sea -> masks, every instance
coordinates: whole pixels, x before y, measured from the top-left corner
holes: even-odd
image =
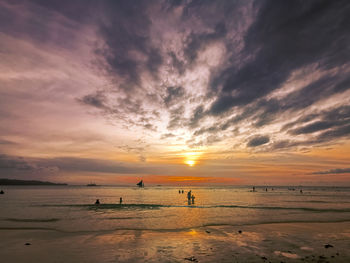
[[[0,196],[0,229],[43,229],[67,232],[86,232],[120,230],[142,230],[177,231],[200,227],[227,225],[238,226],[275,223],[313,222],[343,222],[350,221],[350,187],[284,187],[278,186],[272,187],[256,187],[254,193],[251,186],[228,187],[172,187],[160,186],[139,188],[135,186],[127,187],[109,186],[1,186],[6,194]],[[194,202],[188,202],[186,193],[190,190],[195,197]],[[100,205],[95,205],[96,198],[100,201]],[[120,205],[120,197],[124,199]]]

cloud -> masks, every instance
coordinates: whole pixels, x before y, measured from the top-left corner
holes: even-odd
[[[127,174],[132,174],[143,173],[145,172],[144,168],[138,167],[129,167],[124,165],[119,162],[113,161],[103,160],[87,158],[81,158],[63,157],[61,158],[57,158],[42,160],[40,161],[47,163],[57,166],[60,170],[65,171],[98,172],[104,173]]]
[[[27,159],[22,157],[14,156],[9,156],[4,154],[0,154],[0,170],[6,171],[7,173],[10,172],[20,173],[27,172],[41,172],[39,171],[53,172],[57,171],[57,167],[52,165],[45,165],[40,163],[36,163],[33,159]]]
[[[172,105],[177,102],[179,102],[180,98],[181,100],[185,94],[185,90],[181,87],[168,87],[166,90],[166,95],[164,99],[164,102],[167,107],[171,106]]]
[[[325,132],[319,135],[318,138],[321,142],[328,142],[332,141],[336,139],[343,138],[349,138],[350,136],[350,125],[345,125]]]
[[[150,17],[147,13],[149,6],[147,1],[138,1],[137,3],[128,1],[110,1],[102,3],[104,18],[100,20],[99,29],[100,33],[106,44],[97,51],[104,56],[109,67],[110,72],[114,73],[123,78],[130,83],[139,83],[141,74],[146,71],[155,76],[159,67],[163,60],[157,48],[153,46],[150,37],[150,28],[152,24]],[[129,89],[133,87],[128,85]]]
[[[106,96],[101,92],[97,92],[96,94],[92,94],[86,95],[81,99],[78,99],[78,101],[84,104],[92,106],[98,108],[102,109],[106,109],[107,108],[106,103]]]
[[[185,107],[184,106],[180,106],[177,108],[171,109],[170,112],[170,118],[168,124],[167,129],[172,130],[177,129],[183,126],[183,124],[185,121],[184,117],[183,116],[185,111]]]
[[[198,126],[198,122],[205,114],[204,107],[201,105],[199,105],[194,111],[192,117],[190,118],[189,125],[192,129],[193,128]]]
[[[15,156],[11,156],[2,154],[0,157],[0,169],[19,173],[25,171],[32,172],[47,171],[49,170],[57,172],[93,172],[100,173],[123,174],[141,174],[159,171],[159,168],[142,166],[127,164],[120,162],[100,159],[67,157],[47,158],[27,158]],[[142,155],[140,155],[139,159],[143,162],[147,159]],[[129,150],[134,151],[134,148]]]
[[[322,175],[331,174],[339,174],[350,173],[350,168],[339,168],[335,169],[332,169],[324,171],[320,171],[312,173],[313,174],[318,174]]]
[[[330,121],[318,121],[296,129],[291,131],[291,134],[297,135],[302,134],[312,133],[328,129],[333,127],[339,123],[339,121],[332,122]]]
[[[348,126],[350,119],[350,106],[346,105],[341,105],[341,106],[325,110],[318,113],[313,113],[309,115],[304,116],[300,118],[296,121],[286,124],[283,128],[284,129],[302,124],[308,121],[308,124],[289,130],[289,133],[295,135],[312,133],[321,131],[325,133],[320,134],[318,138],[322,141],[328,138],[334,137],[334,138],[343,136],[347,134]],[[310,123],[310,121],[318,119],[318,120]]]
[[[10,145],[17,144],[15,142],[7,140],[0,139],[0,145]]]
[[[227,32],[226,27],[224,23],[220,23],[215,26],[215,27],[213,32],[207,33],[198,34],[192,33],[189,35],[186,41],[184,49],[184,53],[188,60],[190,64],[191,63],[196,60],[197,56],[198,58],[198,53],[202,46],[208,45],[211,42],[221,38],[226,37],[225,36]]]
[[[262,145],[268,143],[270,140],[269,136],[257,136],[249,140],[249,141],[247,145],[249,147],[254,147]]]
[[[68,1],[48,0],[16,1],[4,0],[0,4],[0,41],[2,45],[0,72],[0,135],[4,153],[10,156],[1,160],[7,171],[37,171],[46,167],[56,167],[61,171],[76,173],[91,171],[110,174],[154,172],[162,170],[152,165],[157,156],[166,156],[170,149],[180,149],[179,156],[197,147],[204,151],[203,158],[216,158],[215,154],[227,157],[234,152],[255,153],[259,151],[286,152],[295,153],[302,149],[348,142],[350,131],[350,83],[348,17],[350,5],[347,1],[252,1],[248,0],[226,1],[123,1],[102,1],[84,0]],[[83,153],[86,158],[11,158],[11,154],[35,156],[79,156]],[[137,165],[133,163],[108,161],[112,155],[136,161]]]
[[[345,2],[327,2],[311,1],[307,3],[296,1],[281,2],[269,1],[262,1],[257,3],[258,9],[257,17],[245,36],[245,46],[243,52],[246,56],[253,56],[247,63],[238,68],[234,65],[219,73],[220,84],[222,88],[218,97],[211,106],[210,113],[217,116],[236,106],[246,105],[268,94],[281,86],[295,69],[314,63],[319,63],[319,67],[326,69],[342,66],[349,61],[349,54],[345,53],[344,44],[349,42],[346,23],[349,4]],[[217,90],[218,86],[212,86],[212,89]],[[331,36],[332,46],[328,41]]]
[[[164,139],[171,138],[175,137],[175,135],[171,133],[165,133],[167,134],[163,134],[161,137],[161,139]]]

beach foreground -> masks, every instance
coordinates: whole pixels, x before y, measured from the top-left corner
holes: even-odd
[[[264,224],[245,226],[212,226],[174,231],[126,230],[72,233],[46,229],[1,229],[0,252],[2,262],[124,262],[275,262],[350,262],[350,221],[341,223],[296,223]]]

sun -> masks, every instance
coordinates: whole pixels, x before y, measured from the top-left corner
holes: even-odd
[[[187,160],[186,163],[187,165],[191,166],[191,167],[195,165],[195,161],[193,160]]]

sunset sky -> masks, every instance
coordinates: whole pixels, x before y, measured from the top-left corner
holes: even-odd
[[[261,1],[208,1],[202,0],[170,1],[16,0],[0,0],[0,178],[45,180],[73,184],[134,184],[143,177],[145,184],[202,185],[350,185],[350,1]]]

